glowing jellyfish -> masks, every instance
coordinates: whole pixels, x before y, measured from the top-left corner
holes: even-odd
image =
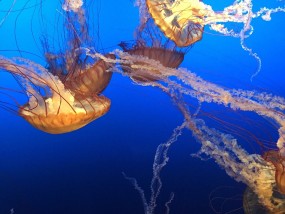
[[[178,46],[187,46],[201,39],[203,28],[206,25],[210,25],[211,29],[225,35],[244,38],[251,34],[253,29],[250,24],[252,19],[262,16],[263,20],[270,20],[271,13],[282,11],[284,12],[284,8],[269,9],[264,7],[254,14],[252,11],[252,4],[251,0],[237,0],[231,5],[218,12],[214,11],[211,6],[204,3],[198,0],[176,0],[172,1],[168,0],[145,0],[149,11],[156,23],[158,25],[168,38],[172,39]],[[240,23],[244,24],[243,28],[240,32],[236,32],[233,30],[229,30],[223,23],[227,22]]]
[[[68,132],[79,129],[108,112],[111,103],[109,99],[101,95],[102,91],[108,86],[113,72],[109,72],[111,65],[102,60],[96,60],[84,55],[80,48],[85,45],[91,45],[93,42],[89,35],[89,31],[84,9],[82,8],[83,2],[71,0],[72,1],[65,1],[62,7],[66,12],[64,22],[65,29],[64,34],[63,48],[60,50],[50,50],[50,43],[45,36],[42,42],[42,46],[44,50],[47,69],[31,61],[20,58],[13,60],[1,58],[0,65],[0,69],[4,70],[10,73],[17,79],[23,90],[21,94],[27,94],[28,99],[26,104],[20,105],[15,101],[18,114],[36,128],[49,133],[56,134]],[[116,56],[107,53],[106,58],[112,59]],[[61,44],[56,44],[58,49],[60,49]]]
[[[18,109],[18,114],[36,128],[48,133],[55,134],[70,132],[84,126],[105,114],[110,109],[110,100],[102,95],[93,94],[93,96],[86,96],[76,93],[76,90],[67,89],[57,76],[52,75],[48,70],[39,65],[27,60],[23,60],[19,59],[14,61],[2,58],[0,60],[0,68],[12,74],[16,78],[23,89],[22,93],[26,93],[29,101],[25,104],[20,106],[16,106]],[[19,105],[16,101],[14,105]],[[85,84],[83,80],[81,84]]]
[[[149,72],[145,70],[148,68],[142,68],[145,62],[139,62],[141,57],[145,57],[147,59],[159,62],[166,67],[173,68],[178,68],[184,59],[185,50],[183,51],[178,49],[176,45],[169,39],[165,39],[163,35],[157,28],[154,23],[152,18],[148,14],[145,3],[141,1],[136,3],[139,8],[141,16],[140,24],[137,29],[135,35],[135,44],[129,44],[125,42],[121,42],[119,45],[125,52],[133,56],[137,56],[137,65],[141,64],[141,68],[132,68],[127,64],[121,64],[124,71],[130,74],[131,78],[136,81],[144,82],[151,81],[157,81],[160,71],[156,69]]]
[[[93,63],[93,65],[89,65],[85,68],[82,66],[86,66],[85,65],[71,59],[73,65],[71,70],[70,68],[71,66],[66,65],[62,66],[62,64],[58,62],[50,56],[48,57],[46,56],[49,66],[49,72],[58,76],[63,83],[66,89],[69,89],[74,92],[77,96],[81,96],[86,97],[94,95],[99,94],[107,87],[110,81],[112,76],[112,72],[108,72],[108,69],[111,69],[111,65],[107,63],[103,60],[99,60]],[[115,56],[112,54],[108,54],[104,56],[110,59],[115,59]],[[61,72],[66,69],[66,74]]]
[[[131,49],[127,49],[122,43],[121,46],[125,52],[131,55],[136,56],[144,57],[151,60],[158,61],[162,64],[167,67],[173,68],[177,68],[182,62],[184,58],[184,53],[173,50],[160,48],[158,47],[154,47],[136,46]],[[144,63],[138,58],[138,63],[137,61],[136,65],[141,65],[141,67],[139,68],[131,68],[128,64],[126,65],[122,64],[123,70],[128,73],[130,73],[132,79],[136,81],[143,82],[160,80],[158,79],[160,72],[158,69],[150,70],[152,72],[147,72],[147,67],[143,68]]]
[[[283,189],[283,171],[276,172],[280,169],[272,165],[283,160],[285,144],[285,102],[284,98],[265,93],[235,89],[226,89],[210,82],[206,81],[190,71],[185,69],[178,69],[165,63],[163,58],[172,59],[178,62],[182,59],[179,54],[172,56],[174,49],[170,51],[171,55],[166,54],[161,57],[156,54],[167,49],[161,43],[169,40],[158,39],[151,31],[144,35],[144,29],[152,30],[148,26],[150,22],[148,16],[143,16],[139,30],[143,33],[136,38],[143,38],[147,35],[157,39],[138,39],[136,44],[130,48],[123,44],[124,52],[118,50],[113,52],[119,59],[115,60],[113,55],[106,55],[86,51],[86,55],[97,60],[99,68],[93,69],[93,64],[89,67],[83,64],[85,57],[77,51],[86,50],[81,48],[83,39],[87,35],[83,33],[84,37],[78,39],[75,32],[71,44],[64,57],[57,57],[55,53],[46,56],[50,68],[46,69],[29,61],[19,63],[6,59],[1,59],[0,67],[13,74],[20,82],[29,98],[27,104],[20,106],[20,113],[28,118],[48,118],[51,114],[52,118],[48,123],[43,125],[41,119],[36,121],[30,120],[36,127],[49,132],[65,132],[80,127],[104,114],[110,106],[110,100],[99,95],[109,81],[109,75],[99,71],[108,70],[110,64],[120,63],[125,71],[116,70],[122,74],[129,76],[140,85],[145,86],[157,87],[169,95],[174,103],[179,109],[183,115],[185,120],[182,125],[176,128],[170,140],[158,147],[154,160],[153,169],[153,178],[151,184],[151,199],[149,203],[143,200],[145,210],[147,214],[153,213],[156,206],[156,200],[159,196],[162,185],[159,173],[169,160],[167,153],[170,147],[181,133],[182,129],[186,128],[192,131],[193,135],[201,145],[201,150],[194,155],[198,157],[205,155],[214,159],[226,172],[230,176],[239,182],[244,182],[256,194],[258,202],[268,210],[273,211],[283,211],[285,200],[281,197],[276,197],[273,190],[278,186]],[[250,154],[241,147],[233,136],[210,127],[194,113],[189,112],[189,105],[182,99],[185,97],[192,98],[200,104],[207,103],[214,103],[235,110],[254,112],[260,116],[268,118],[278,125],[279,136],[276,146],[282,158],[277,159],[275,154],[268,157],[269,162],[264,160],[259,154]],[[192,42],[198,37],[204,24],[214,22],[215,18],[219,21],[225,20],[224,13],[210,14],[211,10],[200,10],[204,5],[200,2],[196,1],[188,7],[184,7],[186,1],[170,1],[175,10],[167,11],[162,11],[171,16],[175,14],[171,22],[166,18],[172,31],[174,26],[184,27],[181,23],[186,23],[186,8],[191,11],[191,24],[196,23],[201,27],[197,33],[185,25],[186,32],[195,32],[189,37]],[[242,1],[237,1],[232,11],[228,11],[229,19],[243,20],[242,17],[251,17],[248,13],[244,13],[242,8],[251,8],[251,4],[244,5]],[[97,70],[102,78],[98,79],[98,86],[94,88],[88,82],[89,78],[82,76],[92,74],[91,70]],[[79,14],[80,9],[75,2],[72,7],[68,6],[66,10],[71,10]],[[188,40],[187,34],[180,33],[182,37],[182,43]],[[174,199],[172,194],[166,204],[168,214],[169,212],[168,204]],[[176,17],[180,5],[184,5],[180,11],[184,15]],[[83,26],[79,20],[80,32],[86,32]],[[143,196],[142,192],[134,180],[130,179]],[[168,6],[169,1],[161,1],[163,7]],[[248,28],[238,36],[243,39]],[[214,24],[221,32],[226,29]],[[94,115],[85,120],[80,116]],[[57,61],[67,60],[62,64]],[[73,116],[79,120],[72,121]],[[72,83],[76,79],[80,80],[76,83]],[[157,16],[162,12],[157,10]],[[280,179],[276,180],[276,173]],[[92,59],[86,57],[87,61]]]
[[[239,38],[240,40],[241,47],[253,57],[254,57],[258,64],[258,67],[251,77],[251,81],[260,72],[262,63],[260,57],[250,47],[249,49],[245,43],[245,39],[253,33],[253,27],[251,24],[252,19],[260,17],[269,22],[272,13],[281,12],[285,12],[285,8],[279,7],[271,9],[264,7],[254,13],[252,7],[253,7],[252,0],[235,0],[232,5],[225,7],[223,11],[215,12],[211,6],[206,4],[199,0],[145,0],[149,11],[155,22],[166,36],[175,42],[177,46],[181,46],[182,47],[190,45],[201,39],[204,27],[204,26],[208,25],[210,29],[224,35]],[[239,23],[243,25],[242,30],[231,29],[226,26],[226,23]]]
[[[219,166],[225,170],[227,174],[236,180],[245,184],[256,194],[258,202],[267,210],[271,212],[283,212],[285,201],[284,197],[277,197],[275,193],[276,186],[280,186],[280,180],[283,182],[285,174],[266,161],[259,154],[250,154],[239,145],[237,140],[230,134],[223,133],[218,130],[208,127],[203,120],[196,118],[199,107],[196,113],[190,113],[188,104],[184,101],[184,97],[190,97],[197,100],[200,105],[204,103],[215,103],[236,110],[254,112],[263,117],[269,118],[278,124],[278,129],[279,137],[276,143],[276,148],[284,155],[285,141],[285,102],[284,98],[261,92],[251,91],[247,91],[239,89],[225,89],[222,87],[204,80],[191,71],[184,69],[173,69],[164,65],[160,60],[151,60],[147,57],[140,55],[129,54],[128,51],[122,52],[117,50],[113,53],[118,56],[120,64],[124,66],[128,66],[129,71],[123,73],[129,76],[140,85],[147,86],[157,87],[169,95],[183,115],[185,119],[185,123],[176,130],[173,137],[166,143],[159,146],[153,164],[153,178],[151,183],[152,193],[150,201],[147,201],[142,190],[138,185],[135,179],[127,177],[139,192],[142,198],[146,214],[153,213],[156,206],[156,200],[162,187],[160,175],[161,170],[166,164],[169,158],[167,154],[168,149],[180,134],[181,129],[185,127],[192,131],[193,135],[202,146],[200,151],[195,155],[196,157],[207,156],[213,158]],[[165,11],[160,8],[157,12],[171,17],[163,17],[164,21],[168,21],[169,28],[174,29],[180,21],[187,31],[187,26],[183,25],[190,19],[190,24],[194,23],[202,25],[211,24],[211,27],[222,33],[239,37],[244,48],[254,55],[243,43],[246,36],[252,30],[249,24],[252,17],[250,12],[252,5],[241,1],[237,2],[222,12],[218,13],[213,12],[211,8],[198,1],[150,1],[159,3],[156,7],[167,7],[172,4],[171,11]],[[222,24],[215,24],[220,21],[230,21],[244,23],[244,28],[239,34],[229,31]],[[137,81],[136,77],[140,75],[147,77],[151,76],[151,80],[161,80],[159,81]],[[186,34],[181,33],[182,37],[175,41],[177,46],[179,42],[186,44],[187,38]],[[284,10],[279,8],[271,10],[263,9],[255,16],[259,16],[266,11],[270,13]],[[141,26],[145,27],[149,19],[141,18]],[[186,9],[191,10],[191,16],[187,16]],[[159,26],[159,24],[154,14],[151,15]],[[146,14],[145,10],[140,10],[140,14]],[[277,172],[279,180],[274,179]],[[139,5],[143,5],[143,1],[138,1]],[[189,3],[188,7],[184,7],[187,2]],[[192,34],[189,40],[193,41]],[[96,53],[95,57],[100,57]],[[107,60],[107,62],[114,63],[111,61]],[[173,198],[174,197],[170,197],[170,202]],[[256,59],[259,59],[256,54]]]
[[[155,22],[169,39],[173,40],[177,46],[188,46],[202,39],[202,36],[204,28],[204,24],[203,20],[205,7],[203,7],[203,3],[198,0],[188,1],[166,1],[150,0],[146,0],[147,7]]]
[[[133,54],[123,45],[124,52],[118,51],[114,52],[118,57],[124,71],[128,70],[124,74],[128,76],[142,86],[148,86],[157,87],[168,94],[182,113],[185,119],[185,123],[176,130],[173,137],[166,143],[159,146],[153,164],[153,178],[151,183],[152,193],[150,201],[147,201],[143,192],[134,178],[126,177],[140,193],[145,209],[145,214],[154,213],[155,207],[157,206],[156,201],[162,187],[160,173],[162,169],[166,164],[169,158],[167,154],[168,149],[180,134],[181,129],[185,127],[192,131],[193,135],[202,146],[201,150],[194,156],[199,157],[205,155],[214,159],[218,165],[224,169],[226,173],[237,181],[245,183],[254,193],[258,199],[258,203],[270,212],[283,212],[285,201],[284,197],[276,197],[275,190],[277,186],[281,186],[285,175],[283,171],[264,160],[259,154],[250,154],[241,147],[233,136],[208,127],[203,120],[196,118],[196,113],[191,113],[187,104],[183,100],[184,96],[196,99],[200,104],[207,103],[216,103],[235,110],[254,112],[263,117],[269,118],[279,125],[278,131],[279,135],[276,146],[280,153],[284,155],[285,141],[285,134],[284,130],[285,126],[285,102],[284,98],[261,92],[251,91],[247,91],[239,89],[227,89],[206,81],[190,71],[185,69],[173,69],[169,66],[165,66],[160,59],[145,57],[142,53],[141,55]],[[237,2],[232,6],[220,13],[213,12],[211,8],[198,1],[171,1],[170,3],[165,1],[146,1],[149,2],[158,2],[157,7],[167,7],[172,4],[171,11],[159,9],[156,12],[166,15],[170,15],[170,18],[166,17],[161,18],[165,21],[169,21],[169,28],[174,29],[180,21],[187,31],[187,26],[183,25],[190,19],[190,24],[196,23],[201,25],[210,24],[212,28],[224,34],[240,37],[242,46],[253,54],[243,43],[246,36],[246,32],[252,30],[249,25],[253,13],[250,13],[252,5],[241,1]],[[230,21],[243,23],[244,27],[240,34],[236,34],[232,31],[228,31],[224,25],[215,23],[219,21]],[[139,14],[146,14],[141,19],[141,26],[137,29],[144,29],[149,20],[145,11],[141,9]],[[186,34],[181,33],[182,37],[173,38],[176,44],[186,44],[187,38]],[[283,9],[271,9],[273,10],[263,9],[255,16],[259,16],[263,14],[267,11],[269,15],[273,12],[283,11]],[[140,75],[152,81],[143,81],[139,79]],[[141,1],[136,2],[143,8],[145,2]],[[187,16],[186,9],[191,10],[191,16]],[[152,16],[158,25],[157,17],[152,13]],[[190,41],[193,41],[193,36],[190,34]],[[174,198],[170,196],[170,200],[166,204],[166,205]],[[184,7],[187,2],[189,3],[188,7]],[[157,47],[155,42],[152,47]],[[174,15],[180,15],[176,19]],[[99,57],[97,53],[93,56]],[[114,63],[108,59],[107,62]],[[148,35],[157,35],[148,33]]]

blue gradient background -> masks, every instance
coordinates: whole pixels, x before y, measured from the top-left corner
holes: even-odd
[[[169,98],[159,90],[135,85],[127,78],[115,73],[111,82],[104,94],[112,100],[112,105],[109,113],[78,131],[61,135],[50,135],[35,129],[21,118],[3,110],[0,111],[0,214],[8,214],[11,208],[18,214],[139,214],[144,212],[140,197],[131,184],[123,177],[122,172],[136,179],[149,198],[149,186],[152,174],[152,163],[157,146],[169,138],[174,128],[183,122],[183,118]],[[261,73],[251,83],[250,78],[257,66],[256,61],[241,49],[238,39],[218,35],[206,29],[202,40],[189,50],[182,65],[207,80],[229,88],[256,89],[285,97],[284,77],[285,65],[285,32],[284,28],[285,14],[272,14],[272,19],[269,23],[259,19],[253,21],[254,33],[245,43],[257,53],[263,61]],[[169,163],[162,173],[163,188],[158,203],[157,213],[164,213],[162,206],[172,192],[176,193],[170,212],[176,214],[215,213],[210,203],[212,196],[225,198],[224,211],[237,209],[236,213],[242,213],[242,196],[245,186],[233,180],[211,160],[205,161],[189,156],[199,150],[200,144],[195,141],[189,131],[185,131],[179,141],[172,146],[169,153],[170,157]],[[43,1],[43,16],[33,12],[33,9],[11,12],[0,28],[0,54],[9,57],[14,56],[16,52],[3,50],[14,50],[17,48],[41,55],[35,44],[41,36],[41,26],[37,24],[38,17],[46,17],[58,16],[61,9],[56,1]],[[133,40],[133,33],[138,23],[138,10],[132,1],[101,0],[93,2],[97,10],[94,17],[98,21],[101,46],[106,52],[114,50],[121,41]],[[0,72],[0,86],[16,87],[16,83],[9,76]],[[0,5],[0,21],[6,13],[2,11],[7,9],[13,0],[1,0]],[[218,10],[231,3],[231,1],[206,1]],[[204,111],[221,113],[226,109],[214,104],[205,107]],[[276,6],[278,2],[262,0],[254,3],[258,9],[260,5]],[[23,1],[17,0],[14,10],[23,8],[24,3],[34,5],[33,1]],[[260,147],[254,143],[249,146],[244,142],[239,142],[246,147]],[[252,119],[263,120],[262,118],[249,114]],[[272,129],[272,137],[276,140],[276,130]],[[37,57],[29,56],[33,60],[42,63]],[[215,208],[219,208],[218,204],[212,201]],[[243,122],[239,121],[237,125],[243,127]],[[238,200],[229,200],[236,196]]]

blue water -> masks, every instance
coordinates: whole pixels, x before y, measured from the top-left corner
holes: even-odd
[[[104,91],[104,95],[111,99],[112,103],[109,113],[81,129],[71,133],[59,135],[51,135],[35,129],[21,118],[1,109],[0,116],[0,214],[9,214],[11,209],[17,214],[139,214],[144,212],[140,197],[129,181],[124,178],[123,173],[136,179],[149,198],[149,187],[152,174],[152,164],[157,145],[168,140],[174,128],[183,122],[183,117],[168,97],[158,89],[134,85],[130,79],[115,73],[108,88]],[[238,88],[264,91],[285,97],[284,81],[285,61],[285,33],[284,26],[285,14],[273,14],[270,23],[259,19],[253,21],[254,33],[245,43],[262,58],[262,68],[260,73],[251,83],[250,78],[257,68],[257,62],[241,48],[238,39],[218,35],[206,28],[202,40],[193,46],[187,53],[181,66],[187,68],[208,81],[230,88]],[[175,194],[170,213],[179,214],[198,214],[233,211],[233,213],[242,213],[242,195],[246,186],[233,180],[211,160],[204,161],[190,156],[201,147],[187,130],[169,150],[170,161],[162,173],[163,188],[158,201],[157,213],[164,213],[163,205],[168,199],[171,192]],[[61,25],[50,17],[58,17],[62,13],[57,1],[43,1],[42,15],[34,8],[35,2],[17,0],[13,10],[0,27],[0,54],[10,58],[19,53],[16,49],[28,51],[42,56],[42,52],[38,49],[43,27],[56,26]],[[94,25],[99,26],[93,34],[100,33],[95,37],[99,48],[106,52],[114,50],[119,42],[133,40],[133,34],[139,20],[138,11],[131,1],[94,1],[88,10],[94,9],[89,18],[94,17]],[[261,136],[273,142],[276,138],[276,131],[269,121],[250,113],[235,112],[214,104],[201,107],[205,112],[248,130],[254,135]],[[261,152],[260,147],[255,141],[246,142],[247,136],[244,131],[237,135],[241,145],[251,152]],[[1,73],[0,86],[18,87],[10,77]],[[12,0],[1,0],[0,5],[0,20],[7,14],[5,10],[12,4]],[[209,125],[216,128],[224,128],[224,125],[208,118]],[[259,1],[257,5],[276,6],[276,2]],[[42,59],[30,54],[23,54],[39,63],[43,63]],[[209,4],[216,4],[217,9],[225,3],[208,1]],[[260,134],[260,127],[267,132]],[[253,121],[246,124],[244,118]],[[21,10],[26,3],[27,9]],[[53,45],[58,45],[55,38]],[[39,25],[38,20],[43,17]]]

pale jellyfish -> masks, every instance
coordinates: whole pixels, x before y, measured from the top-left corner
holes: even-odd
[[[83,1],[81,0],[65,0],[63,5],[62,6],[63,10],[68,11],[72,11],[77,12],[83,5]]]

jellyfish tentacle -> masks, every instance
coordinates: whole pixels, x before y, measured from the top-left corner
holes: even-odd
[[[275,177],[276,185],[279,191],[283,194],[285,194],[285,159],[281,154],[279,151],[271,150],[264,153],[263,158],[267,161],[273,164],[275,168]]]

